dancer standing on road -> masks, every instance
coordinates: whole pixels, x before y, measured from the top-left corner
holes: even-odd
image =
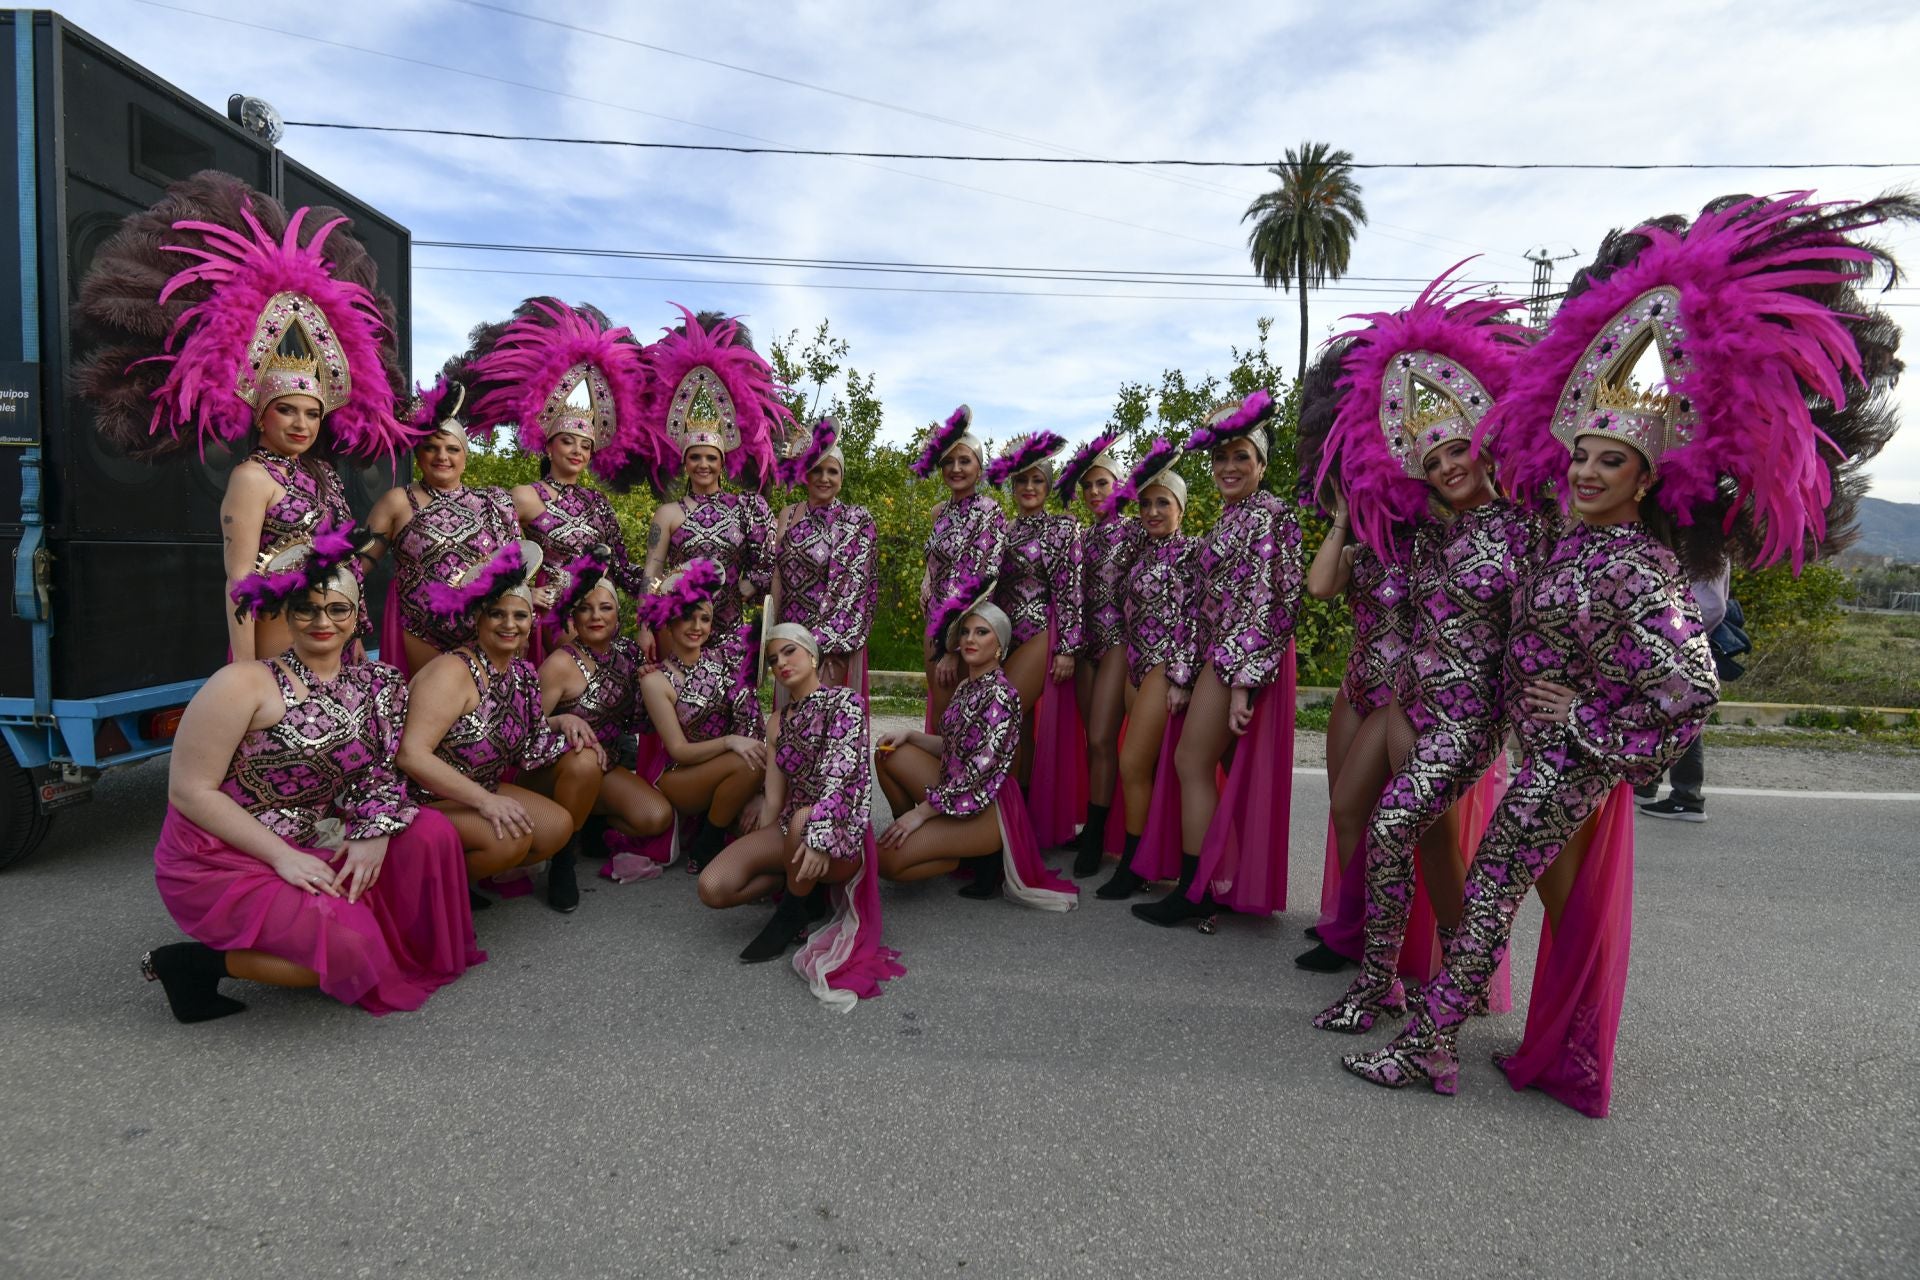
[[[1125,838],[1119,866],[1095,894],[1110,901],[1129,897],[1151,880],[1180,875],[1181,825],[1174,759],[1185,715],[1175,709],[1177,698],[1168,671],[1193,665],[1191,653],[1183,647],[1192,634],[1178,625],[1191,609],[1195,578],[1195,540],[1180,532],[1189,489],[1175,468],[1181,450],[1164,438],[1153,440],[1115,500],[1116,507],[1137,502],[1144,542],[1132,560],[1122,588],[1127,736],[1119,752]],[[1156,837],[1142,855],[1142,845],[1151,820]],[[1157,783],[1158,811],[1150,811]]]
[[[1189,631],[1168,674],[1174,688],[1169,711],[1186,714],[1175,757],[1182,827],[1179,887],[1158,902],[1133,906],[1135,916],[1161,927],[1226,909],[1258,915],[1284,909],[1295,690],[1292,633],[1300,602],[1302,575],[1299,525],[1284,502],[1259,487],[1269,454],[1267,422],[1275,410],[1270,393],[1258,389],[1240,403],[1218,407],[1184,444],[1187,451],[1207,451],[1224,507],[1213,528],[1198,539],[1193,605],[1179,620]],[[1216,784],[1216,772],[1228,764],[1225,789]]]
[[[1000,565],[1005,543],[1005,517],[997,502],[980,488],[984,465],[984,446],[971,430],[971,409],[963,404],[940,426],[935,427],[911,469],[924,479],[938,472],[950,495],[936,508],[926,548],[926,568],[920,590],[921,605],[929,623],[925,635],[925,663],[928,703],[924,727],[929,730],[943,722],[945,709],[962,674],[960,657],[947,650],[945,626],[936,624],[934,615],[944,603],[960,597],[969,583],[990,590]]]
[[[867,645],[879,590],[878,540],[875,522],[866,508],[840,501],[846,465],[834,419],[824,418],[815,425],[806,444],[796,456],[780,464],[782,484],[803,488],[804,498],[783,508],[776,521],[774,586],[768,603],[768,617],[777,622],[792,622],[814,636],[820,648],[818,677],[823,684],[857,690],[864,703],[868,693]],[[776,682],[775,700],[784,706],[784,686]]]
[[[382,547],[392,553],[393,568],[380,628],[382,659],[410,677],[434,658],[473,639],[470,619],[439,616],[426,602],[428,583],[445,584],[475,560],[487,558],[522,535],[512,500],[506,491],[496,487],[470,488],[462,484],[468,457],[468,435],[460,416],[466,395],[463,385],[442,379],[417,404],[409,422],[423,436],[413,450],[420,481],[391,489],[376,502],[367,522]]]
[[[1037,840],[1043,849],[1068,844],[1086,819],[1086,769],[1084,735],[1072,682],[1076,657],[1083,645],[1080,549],[1076,521],[1045,510],[1055,459],[1067,446],[1063,437],[1045,431],[1014,438],[988,468],[988,482],[1011,492],[1017,514],[1007,527],[993,601],[1011,619],[1013,647],[1004,666],[1022,702],[1021,738],[1015,773],[1025,793]]]
[[[1457,1087],[1457,1032],[1507,950],[1514,916],[1529,887],[1539,885],[1549,925],[1521,1051],[1501,1062],[1515,1087],[1536,1086],[1589,1115],[1607,1114],[1631,918],[1632,785],[1654,778],[1692,743],[1717,696],[1713,662],[1686,579],[1717,564],[1730,545],[1752,547],[1759,564],[1802,558],[1848,533],[1858,488],[1835,483],[1835,471],[1860,465],[1891,436],[1893,416],[1877,392],[1892,378],[1897,328],[1862,304],[1852,286],[1886,256],[1849,238],[1888,219],[1920,217],[1920,202],[1897,196],[1861,205],[1818,205],[1803,193],[1779,199],[1725,198],[1688,225],[1674,218],[1611,236],[1574,286],[1545,338],[1526,355],[1488,428],[1516,493],[1559,493],[1577,517],[1519,600],[1506,662],[1523,759],[1469,874],[1462,927],[1446,948],[1446,970],[1416,1002],[1407,1029],[1385,1049],[1344,1059],[1348,1071],[1392,1088],[1427,1079],[1442,1094]]]
[[[1086,736],[1088,798],[1087,817],[1079,836],[1072,874],[1084,879],[1100,869],[1119,770],[1119,737],[1128,695],[1126,632],[1123,605],[1125,586],[1144,539],[1141,523],[1123,514],[1117,491],[1126,474],[1111,449],[1118,437],[1105,433],[1082,445],[1063,468],[1054,488],[1066,507],[1078,493],[1092,521],[1081,532],[1083,650],[1075,668],[1076,698]]]
[[[153,460],[221,446],[246,451],[229,476],[220,514],[226,574],[223,598],[280,550],[313,540],[320,527],[353,524],[334,459],[384,463],[413,439],[395,418],[401,380],[391,303],[375,293],[376,265],[339,216],[320,225],[307,208],[292,213],[231,175],[208,171],[174,185],[155,207],[129,218],[98,253],[83,285],[76,315],[82,331],[99,344],[75,371],[78,389],[94,403],[96,426],[118,449]],[[286,618],[276,613],[229,619],[230,659],[245,662],[280,654],[292,640]],[[357,634],[372,639],[363,602]]]
[[[775,478],[775,440],[785,436],[792,415],[777,397],[770,366],[752,348],[747,330],[736,320],[709,313],[697,316],[682,307],[683,323],[649,349],[649,362],[658,387],[647,416],[648,431],[671,442],[671,457],[687,483],[680,497],[657,507],[648,530],[646,565],[650,582],[700,557],[719,571],[722,580],[712,595],[712,634],[707,647],[725,655],[752,680],[754,646],[745,633],[747,610],[768,591],[774,574],[772,513],[760,491]],[[651,657],[662,656],[650,627],[642,625],[639,642]],[[748,492],[726,492],[722,487],[723,475],[747,486]]]
[[[145,976],[163,983],[173,1014],[184,1023],[238,1014],[245,1006],[217,989],[229,977],[288,987],[312,987],[377,1014],[419,1008],[433,991],[485,957],[475,946],[459,838],[445,819],[410,802],[392,763],[407,708],[407,686],[397,670],[380,663],[343,663],[359,609],[359,581],[344,565],[354,548],[344,531],[329,531],[312,544],[285,549],[235,591],[245,608],[289,615],[293,639],[289,649],[273,660],[234,663],[217,672],[196,694],[180,722],[170,763],[169,805],[155,854],[156,882],[168,912],[195,941],[160,947],[142,958]]]
[[[889,732],[876,746],[876,772],[895,818],[879,840],[882,874],[891,881],[914,881],[952,873],[965,863],[974,868],[974,878],[960,895],[980,900],[1004,895],[1028,906],[1065,912],[1077,904],[1077,890],[1044,867],[1013,771],[1020,723],[1020,698],[1001,666],[1012,643],[1012,621],[986,598],[984,583],[976,579],[960,583],[961,592],[938,605],[932,615],[947,650],[965,664],[966,675],[943,711],[939,735],[916,731]]]

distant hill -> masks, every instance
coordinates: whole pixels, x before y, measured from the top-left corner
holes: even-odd
[[[1868,497],[1860,502],[1860,536],[1852,550],[1868,555],[1891,555],[1903,562],[1920,562],[1920,504],[1895,502]]]

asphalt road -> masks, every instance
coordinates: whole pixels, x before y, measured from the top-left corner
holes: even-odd
[[[707,912],[682,874],[619,888],[598,880],[570,919],[523,897],[480,918],[491,959],[415,1014],[375,1019],[309,993],[246,989],[247,1014],[200,1027],[177,1026],[135,968],[140,951],[178,937],[153,891],[149,855],[163,803],[163,765],[107,779],[95,804],[64,816],[45,850],[0,878],[0,1153],[0,1277],[1223,1275],[1920,1276],[1920,900],[1913,802],[1728,795],[1705,826],[1641,823],[1636,932],[1611,1119],[1593,1122],[1538,1094],[1514,1094],[1487,1059],[1520,1036],[1518,1012],[1467,1030],[1460,1097],[1382,1093],[1340,1072],[1336,1056],[1356,1043],[1308,1025],[1342,982],[1291,968],[1317,897],[1324,804],[1314,778],[1295,779],[1293,912],[1269,922],[1229,921],[1216,936],[1152,929],[1095,899],[1066,917],[957,899],[949,882],[887,891],[888,930],[910,973],[846,1017],[820,1009],[788,967],[734,962],[762,911]],[[1515,992],[1529,982],[1538,911],[1522,915]]]

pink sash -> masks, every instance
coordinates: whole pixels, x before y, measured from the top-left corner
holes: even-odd
[[[1232,765],[1219,794],[1219,803],[1199,855],[1201,863],[1187,896],[1196,903],[1209,891],[1220,906],[1244,914],[1268,914],[1285,909],[1296,692],[1294,649],[1290,638],[1279,677],[1256,696],[1250,725],[1234,747]]]
[[[899,952],[882,944],[882,917],[875,837],[870,823],[864,833],[862,863],[851,880],[828,888],[834,914],[826,924],[812,933],[793,960],[793,967],[823,1004],[839,1012],[851,1011],[859,1000],[881,996],[883,983],[907,972],[898,962]]]

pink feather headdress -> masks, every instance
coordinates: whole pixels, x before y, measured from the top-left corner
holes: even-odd
[[[559,568],[559,586],[554,604],[547,616],[560,622],[568,618],[590,592],[606,581],[610,590],[614,590],[606,575],[611,562],[611,550],[606,544],[595,544],[584,553]]]
[[[103,344],[76,370],[80,390],[95,402],[101,431],[139,456],[165,456],[195,445],[243,443],[268,403],[290,393],[313,396],[327,413],[323,450],[363,462],[389,459],[412,443],[397,417],[400,377],[389,309],[371,290],[375,273],[370,255],[342,229],[350,221],[337,211],[300,208],[290,216],[275,202],[227,174],[207,172],[175,185],[155,208],[132,217],[100,252],[83,285],[79,320]],[[197,262],[175,270],[180,256]]]
[[[1102,433],[1081,445],[1071,456],[1056,479],[1054,488],[1064,504],[1069,504],[1087,472],[1096,465],[1106,467],[1114,476],[1117,483],[1125,479],[1117,460],[1110,452],[1120,437],[1112,433]]]
[[[1515,368],[1511,387],[1483,425],[1511,492],[1552,495],[1564,504],[1570,445],[1579,434],[1599,432],[1622,438],[1645,455],[1655,470],[1654,500],[1683,528],[1712,511],[1726,532],[1745,522],[1758,565],[1788,559],[1797,572],[1809,547],[1827,536],[1826,513],[1841,452],[1814,421],[1814,406],[1845,408],[1847,383],[1865,383],[1851,318],[1810,296],[1811,291],[1852,287],[1882,256],[1844,235],[1882,220],[1870,211],[1849,222],[1847,203],[1815,204],[1807,191],[1779,197],[1743,199],[1705,212],[1681,232],[1652,224],[1635,229],[1645,248],[1562,305],[1544,337]],[[1628,379],[1640,357],[1656,355],[1660,364],[1660,383],[1636,388]]]
[[[231,591],[236,618],[277,616],[291,600],[323,587],[349,588],[341,592],[359,599],[358,583],[349,575],[336,584],[335,573],[348,564],[361,540],[351,524],[318,527],[311,543],[297,543],[280,548],[266,557],[259,571],[241,580]]]
[[[1004,486],[1014,477],[1029,469],[1048,462],[1065,449],[1067,441],[1055,432],[1044,430],[1014,438],[989,465],[987,471],[988,482],[997,487]]]
[[[964,574],[956,579],[957,589],[930,608],[926,636],[929,642],[943,649],[948,648],[946,638],[951,630],[963,617],[989,598],[994,586],[993,580],[972,574]]]
[[[1251,393],[1236,406],[1224,406],[1210,415],[1208,420],[1190,435],[1184,446],[1187,451],[1208,450],[1231,439],[1252,434],[1274,415],[1275,405],[1271,393],[1263,388]],[[1262,459],[1267,456],[1267,443],[1263,434],[1255,439]]]
[[[969,406],[963,403],[953,411],[942,425],[933,428],[918,458],[910,464],[910,469],[921,478],[929,478],[937,472],[946,455],[963,443],[970,443],[976,453],[982,452],[979,441],[972,436],[971,427],[972,414]]]
[[[722,585],[723,577],[717,565],[708,558],[695,558],[678,570],[662,579],[649,594],[637,603],[637,612],[641,621],[651,629],[657,630],[686,615],[699,604],[709,602]]]
[[[1186,495],[1184,480],[1173,470],[1183,450],[1165,437],[1156,437],[1149,445],[1115,495],[1115,507],[1119,509],[1130,503],[1137,503],[1142,492],[1156,483],[1165,483],[1169,472],[1176,483],[1168,486],[1179,496],[1184,507]]]
[[[484,331],[467,367],[475,393],[469,408],[468,429],[476,437],[490,440],[498,428],[511,427],[522,452],[543,454],[550,436],[563,431],[588,436],[595,442],[589,468],[600,479],[619,486],[663,471],[670,451],[665,441],[649,430],[646,404],[653,398],[644,350],[626,327],[612,327],[597,310],[543,297],[525,300],[507,325]]]
[[[466,387],[458,380],[443,375],[436,377],[433,387],[417,389],[405,421],[409,434],[417,445],[445,425],[465,433],[468,427],[461,416],[467,397]]]
[[[471,565],[450,583],[434,582],[427,584],[425,595],[428,609],[444,617],[460,620],[487,602],[511,593],[526,595],[531,600],[530,582],[541,566],[537,545],[523,539],[503,544],[488,560]]]
[[[824,417],[815,424],[805,445],[794,457],[780,461],[777,466],[777,479],[780,484],[791,486],[804,485],[812,469],[830,454],[837,457],[842,456],[837,443],[837,422],[831,417]]]
[[[1346,346],[1334,393],[1340,398],[1312,486],[1316,491],[1337,473],[1356,536],[1383,557],[1394,556],[1398,532],[1427,516],[1429,488],[1419,474],[1425,455],[1442,437],[1466,436],[1500,400],[1529,331],[1498,319],[1516,304],[1505,298],[1467,297],[1456,276],[1472,259],[1454,265],[1427,286],[1410,306],[1398,312],[1356,314],[1367,326],[1337,336]],[[1424,423],[1416,402],[1423,393],[1444,407],[1445,419]]]
[[[737,318],[715,318],[710,327],[684,306],[675,303],[684,320],[651,347],[648,356],[657,392],[648,405],[648,433],[666,441],[668,462],[673,474],[679,473],[686,449],[704,444],[721,450],[727,475],[754,489],[762,488],[775,477],[775,444],[792,426],[792,413],[782,400],[770,364],[749,345]]]

